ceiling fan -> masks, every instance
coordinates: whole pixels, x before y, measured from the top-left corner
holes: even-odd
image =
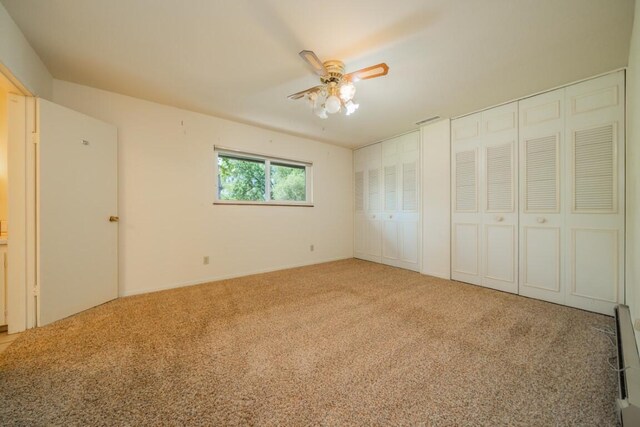
[[[291,99],[295,100],[305,97],[316,115],[323,119],[328,117],[327,113],[332,114],[344,111],[346,115],[351,115],[358,109],[359,105],[353,101],[356,89],[354,83],[358,81],[384,76],[388,73],[389,68],[386,63],[382,63],[368,67],[346,74],[344,62],[337,60],[330,60],[322,62],[313,51],[305,50],[298,53],[303,60],[309,64],[313,70],[320,78],[322,84],[287,96]]]

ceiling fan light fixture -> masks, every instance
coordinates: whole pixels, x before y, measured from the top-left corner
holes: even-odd
[[[324,119],[328,118],[327,112],[324,106],[322,105],[320,105],[315,108],[314,107],[314,112],[319,118]]]
[[[336,95],[332,95],[328,97],[327,98],[325,102],[325,108],[328,113],[333,114],[334,114],[340,111],[341,107],[341,100]]]
[[[298,54],[320,78],[320,85],[289,95],[289,99],[296,100],[304,97],[310,107],[318,117],[325,119],[330,114],[334,114],[343,111],[347,116],[353,114],[360,105],[353,102],[356,90],[354,83],[358,81],[371,79],[387,75],[389,68],[385,62],[345,74],[345,66],[343,62],[338,60],[330,60],[322,62],[312,51],[304,50]]]
[[[359,104],[354,103],[352,100],[349,100],[345,105],[346,111],[346,115],[348,116],[352,114],[359,108]]]
[[[348,82],[343,84],[340,87],[340,97],[342,101],[346,103],[353,99],[354,96],[356,91],[356,87],[352,83]]]

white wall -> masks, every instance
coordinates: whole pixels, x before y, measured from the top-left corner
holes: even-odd
[[[450,280],[450,123],[448,119],[421,127],[422,151],[422,160],[423,224],[422,231],[423,252],[422,273],[443,278]]]
[[[119,227],[120,295],[127,295],[265,271],[352,257],[353,252],[352,161],[351,150],[116,94],[66,82],[54,80],[54,102],[116,125],[119,133]],[[214,205],[214,144],[248,151],[313,162],[315,207],[231,206]],[[203,265],[203,256],[210,256],[211,265]],[[310,244],[315,245],[315,252],[310,252]]]
[[[630,306],[636,327],[640,325],[640,213],[640,173],[638,169],[640,165],[640,0],[636,0],[635,13],[627,75],[627,132],[626,163],[626,189],[627,193],[626,200],[626,303]],[[636,329],[636,336],[637,340],[640,345],[640,330]]]
[[[19,28],[10,16],[2,4],[0,4],[0,72],[4,72],[3,68],[7,69],[18,81],[12,82],[19,87],[22,86],[34,95],[42,97],[47,99],[51,99],[53,88],[53,78],[44,64],[28,42]]]

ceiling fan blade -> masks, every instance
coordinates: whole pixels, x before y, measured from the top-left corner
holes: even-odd
[[[359,70],[345,75],[344,79],[354,82],[361,80],[369,79],[383,76],[387,74],[389,69],[388,65],[385,63],[382,63],[365,68]]]
[[[328,73],[322,62],[316,55],[313,51],[306,50],[302,50],[299,54],[302,59],[309,64],[315,73],[320,76],[324,76]]]
[[[294,100],[299,99],[303,97],[308,93],[310,93],[315,91],[319,91],[324,87],[321,85],[319,85],[293,94],[288,96],[288,99],[290,99]]]

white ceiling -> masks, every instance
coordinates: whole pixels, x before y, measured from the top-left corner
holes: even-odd
[[[449,118],[627,65],[634,0],[215,0],[0,0],[56,78],[351,147],[380,140],[414,128],[417,120],[436,115]],[[290,101],[285,96],[319,83],[297,54],[302,49],[314,50],[321,59],[342,59],[350,71],[384,61],[390,66],[389,76],[357,83],[360,108],[353,116],[331,116],[325,121],[313,115],[302,100]]]

